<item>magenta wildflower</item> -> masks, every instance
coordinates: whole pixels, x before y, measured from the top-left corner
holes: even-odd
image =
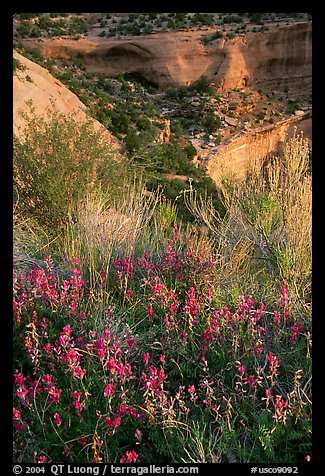
[[[46,353],[49,353],[51,351],[52,347],[51,343],[49,342],[47,342],[44,346],[43,348]]]
[[[14,421],[20,420],[21,416],[19,409],[18,411],[14,406],[13,408],[13,417]]]
[[[256,379],[253,375],[249,375],[246,380],[247,385],[251,388],[254,387],[255,383],[256,383]]]
[[[78,443],[79,443],[84,447],[86,446],[88,441],[87,437],[81,437],[78,439]]]
[[[263,345],[261,341],[260,341],[256,342],[256,343],[254,347],[254,352],[257,358],[260,359],[263,351]]]
[[[127,343],[130,349],[132,349],[134,346],[135,342],[134,338],[130,335],[128,335],[127,339]]]
[[[51,386],[51,387],[48,392],[49,397],[51,402],[54,403],[58,403],[59,399],[60,399],[60,395],[62,391],[62,389],[56,389],[55,386]]]
[[[73,376],[76,378],[81,379],[83,378],[86,373],[86,370],[81,368],[81,367],[82,366],[78,365],[76,367],[72,369]]]
[[[146,313],[147,316],[148,314],[150,318],[153,318],[154,314],[154,312],[151,304],[149,303],[148,302],[148,307]]]
[[[143,362],[144,360],[145,365],[148,365],[148,362],[150,358],[150,354],[148,352],[146,353],[142,356]]]
[[[76,413],[78,414],[85,410],[85,403],[80,401],[80,400],[82,393],[83,392],[79,392],[75,391],[70,394],[73,398],[73,403]]]
[[[28,389],[25,388],[20,386],[20,387],[17,388],[16,393],[18,397],[19,398],[24,401],[25,401],[26,397],[26,396],[28,393]]]
[[[245,373],[246,370],[245,367],[241,365],[241,366],[238,367],[238,370],[241,376],[242,375]]]
[[[303,328],[303,326],[300,322],[295,326],[294,324],[291,328],[291,333],[290,342],[293,342],[291,343],[296,344],[298,338],[300,333]]]
[[[114,394],[115,390],[115,386],[113,384],[109,384],[105,386],[104,391],[104,397],[110,396]]]
[[[116,411],[116,413],[122,416],[124,416],[128,414],[128,407],[125,405],[121,403],[120,403]]]
[[[191,395],[192,394],[195,392],[195,386],[193,385],[189,385],[188,387],[188,391]]]
[[[121,463],[136,463],[138,456],[138,454],[133,450],[129,451],[125,451],[127,452],[121,457],[120,462]]]
[[[54,413],[53,417],[54,423],[58,426],[60,426],[62,422],[61,417],[59,413]]]
[[[113,419],[106,417],[105,421],[105,425],[107,428],[114,429],[120,426],[121,422],[121,417],[114,415]]]
[[[21,373],[17,371],[19,370],[16,370],[14,376],[15,374],[15,383],[19,385],[24,385],[27,380],[27,378]]]

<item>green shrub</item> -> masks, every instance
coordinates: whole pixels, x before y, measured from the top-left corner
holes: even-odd
[[[194,84],[190,86],[189,90],[191,91],[195,91],[198,93],[206,93],[210,95],[212,95],[215,91],[213,87],[211,86],[211,82],[207,76],[203,75],[194,83]]]
[[[136,124],[138,129],[141,130],[150,130],[152,126],[151,122],[148,118],[144,116],[145,117],[141,117],[138,119]]]
[[[20,20],[29,20],[38,16],[39,15],[41,14],[39,13],[19,13],[19,16]]]
[[[24,65],[16,58],[13,58],[13,72],[15,73],[17,69],[21,70],[22,72],[25,68],[26,69]]]
[[[67,220],[69,212],[72,212],[86,192],[93,187],[96,180],[96,170],[101,161],[112,161],[112,149],[100,137],[100,133],[95,131],[90,121],[82,124],[76,123],[72,115],[65,116],[54,109],[47,108],[47,119],[36,115],[32,107],[30,111],[23,115],[27,124],[23,131],[23,138],[17,135],[14,136],[14,188],[19,198],[18,206],[21,211],[37,219],[40,224],[47,226],[53,233],[63,227]]]
[[[221,128],[221,121],[219,117],[212,111],[210,111],[206,116],[204,119],[203,123],[205,128],[210,132],[214,132]]]

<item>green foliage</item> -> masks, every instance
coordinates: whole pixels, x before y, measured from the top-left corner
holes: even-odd
[[[290,114],[294,114],[297,109],[299,108],[299,104],[298,101],[289,99],[288,102],[288,113]]]
[[[13,58],[13,73],[15,73],[17,69],[23,71],[25,69],[26,69],[24,65],[16,58]]]
[[[192,18],[191,21],[192,24],[196,25],[200,24],[209,26],[213,24],[213,15],[208,13],[195,13]]]
[[[263,16],[263,13],[251,13],[249,15],[250,17],[250,21],[253,23],[258,23],[258,25],[261,21]]]
[[[146,117],[141,117],[137,120],[136,124],[138,129],[141,130],[150,130],[152,126],[151,121]]]
[[[190,91],[196,91],[196,92],[201,94],[205,93],[210,95],[214,95],[215,90],[211,84],[211,82],[207,76],[203,75],[202,75],[199,80],[198,80],[192,85],[189,88]]]
[[[40,13],[19,13],[19,16],[20,20],[29,20],[36,17],[40,15]]]
[[[220,117],[216,115],[214,111],[209,111],[207,115],[204,118],[203,124],[208,131],[209,132],[215,132],[219,129],[221,128],[221,122]]]
[[[178,88],[174,87],[168,87],[167,89],[166,87],[165,93],[167,98],[170,99],[174,100],[178,99]]]
[[[38,21],[37,24],[40,30],[46,30],[55,26],[56,24],[57,23],[49,18],[49,17],[45,16],[41,16]]]
[[[47,226],[52,232],[62,228],[67,221],[69,212],[73,212],[79,201],[94,185],[96,178],[96,169],[101,162],[112,161],[112,150],[100,138],[100,133],[94,131],[93,125],[89,122],[77,124],[72,116],[64,116],[54,109],[48,109],[48,117],[46,121],[32,110],[24,115],[26,122],[23,138],[14,136],[14,186],[19,198],[18,206],[25,213],[34,217],[42,224]]]
[[[224,35],[222,31],[218,30],[212,35],[210,36],[203,36],[201,40],[203,44],[208,44],[217,39],[223,38]]]
[[[238,15],[227,15],[223,17],[223,23],[227,24],[232,23],[242,23],[243,21],[242,17]]]

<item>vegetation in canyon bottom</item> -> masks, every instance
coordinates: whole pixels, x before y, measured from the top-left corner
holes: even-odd
[[[311,370],[312,348],[311,321],[311,184],[308,143],[297,134],[285,144],[283,155],[253,166],[244,182],[235,183],[225,180],[218,194],[224,213],[220,215],[208,195],[197,194],[193,188],[184,191],[184,202],[194,221],[184,224],[177,215],[177,204],[164,199],[161,192],[147,193],[135,169],[113,159],[114,154],[91,128],[90,124],[80,127],[68,119],[57,119],[46,127],[35,120],[29,123],[29,135],[14,141],[14,208],[15,255],[13,287],[14,305],[14,404],[13,411],[15,462],[85,463],[89,462],[164,463],[244,462],[255,463],[299,463],[311,457]],[[47,161],[49,154],[62,158],[60,164]]]

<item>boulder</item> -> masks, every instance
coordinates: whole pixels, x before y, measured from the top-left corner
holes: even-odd
[[[234,127],[238,126],[238,119],[233,118],[228,116],[225,116],[224,119],[227,124],[232,126]]]

